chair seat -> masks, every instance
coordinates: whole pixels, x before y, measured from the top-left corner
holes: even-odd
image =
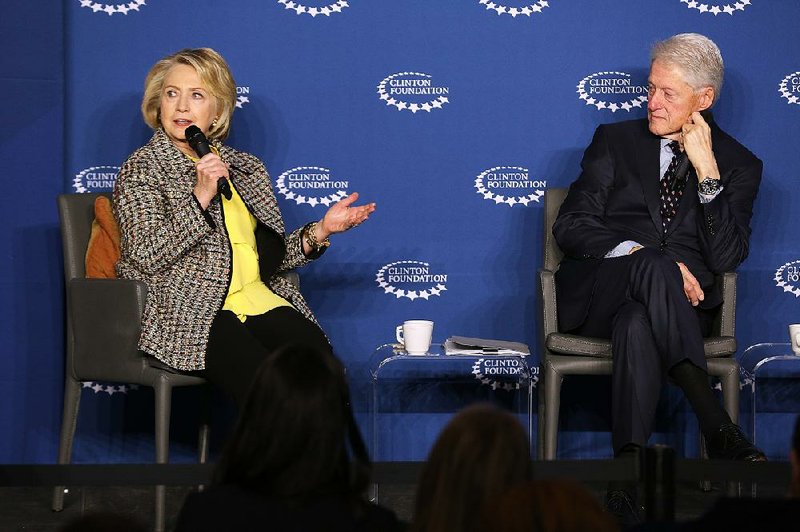
[[[569,355],[608,359],[612,358],[611,343],[608,339],[595,338],[563,333],[552,333],[547,336],[545,345],[550,352]],[[732,356],[737,350],[736,338],[730,336],[704,338],[704,349],[706,358],[714,358]]]
[[[612,357],[610,340],[563,333],[552,333],[547,336],[545,344],[547,349],[552,352],[562,354],[600,358],[610,358]]]
[[[142,378],[147,381],[146,386],[158,379],[167,379],[173,387],[202,385],[207,383],[206,379],[197,375],[189,375],[181,372],[163,363],[154,357],[143,354],[142,361]]]

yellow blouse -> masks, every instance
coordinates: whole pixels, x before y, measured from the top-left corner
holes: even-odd
[[[222,309],[232,311],[243,323],[247,316],[259,315],[278,307],[291,306],[289,302],[272,291],[260,278],[258,254],[255,237],[256,219],[248,210],[232,183],[229,181],[232,194],[230,201],[222,196],[225,219],[225,223],[232,249],[232,275],[228,293]]]
[[[232,194],[230,201],[220,194],[223,204],[225,224],[232,250],[232,275],[228,293],[222,309],[231,311],[243,322],[250,316],[260,315],[278,307],[292,306],[288,301],[273,292],[260,279],[259,260],[255,238],[256,219],[249,211],[230,180],[228,180]],[[219,156],[218,150],[212,145],[211,150]],[[186,155],[195,163],[200,159]]]

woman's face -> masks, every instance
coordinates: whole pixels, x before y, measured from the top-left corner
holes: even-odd
[[[205,87],[195,69],[189,65],[179,64],[170,68],[165,77],[160,100],[160,121],[166,133],[175,145],[183,152],[192,156],[197,156],[185,140],[185,129],[191,125],[197,126],[207,136],[213,120],[217,117],[216,99]]]

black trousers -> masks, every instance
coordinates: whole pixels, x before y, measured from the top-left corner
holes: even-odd
[[[677,263],[654,250],[645,248],[630,255],[604,260],[599,267],[597,281],[586,320],[574,332],[580,335],[611,339],[613,356],[612,385],[612,443],[616,452],[629,443],[645,445],[651,433],[660,392],[672,367],[686,359],[703,370],[707,370],[702,337],[709,335],[715,311],[699,309],[689,303],[683,290],[683,282]]]
[[[291,307],[278,307],[261,315],[248,317],[243,324],[231,311],[219,311],[212,324],[205,359],[205,369],[190,373],[202,376],[210,382],[232,396],[240,410],[243,405],[255,374],[264,359],[274,350],[290,343],[301,343],[328,352],[332,350],[327,338],[318,326]]]

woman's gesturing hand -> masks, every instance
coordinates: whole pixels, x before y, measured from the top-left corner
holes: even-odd
[[[353,206],[359,195],[356,191],[345,198],[334,204],[329,208],[320,223],[317,224],[317,237],[319,241],[326,239],[329,235],[346,231],[361,224],[368,219],[370,214],[376,209],[376,203],[371,203],[359,206]]]

